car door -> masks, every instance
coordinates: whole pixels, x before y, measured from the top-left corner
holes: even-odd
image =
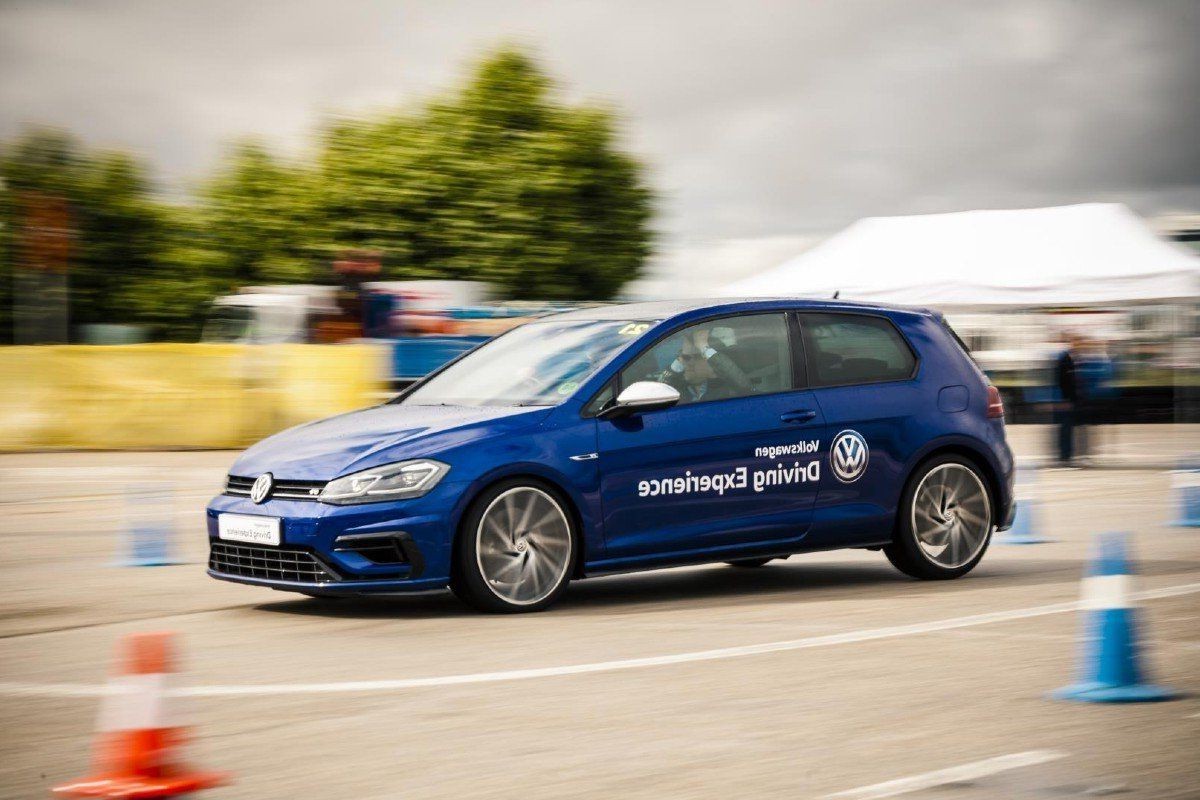
[[[810,521],[820,479],[819,442],[823,419],[812,392],[802,387],[802,367],[796,322],[785,313],[759,313],[706,320],[670,334],[648,347],[619,374],[617,390],[639,380],[657,380],[675,386],[682,398],[676,406],[620,419],[600,419],[597,423],[601,492],[607,553],[613,559],[635,559],[779,543],[782,549],[804,535]]]
[[[828,444],[827,473],[814,510],[814,525],[810,541],[813,546],[840,546],[888,541],[904,480],[903,467],[916,442],[913,424],[923,401],[916,379],[919,363],[914,351],[891,320],[884,316],[856,313],[806,313],[800,315],[809,381],[825,420]]]

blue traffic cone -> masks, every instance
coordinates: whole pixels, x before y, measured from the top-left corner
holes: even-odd
[[[1053,541],[1038,534],[1037,520],[1040,516],[1040,499],[1038,495],[1038,476],[1036,465],[1019,463],[1014,484],[1014,493],[1016,497],[1016,510],[1011,528],[996,535],[993,541],[997,544],[1035,544]]]
[[[1173,524],[1182,527],[1200,527],[1200,459],[1192,458],[1172,473],[1172,488],[1175,494],[1177,506],[1178,516]]]
[[[1052,698],[1077,701],[1118,703],[1163,701],[1172,699],[1178,695],[1169,689],[1144,682],[1138,648],[1134,602],[1131,589],[1131,571],[1126,554],[1126,536],[1118,532],[1098,535],[1095,543],[1093,556],[1083,579],[1080,607],[1085,613],[1083,636],[1084,650],[1079,683],[1054,691]]]
[[[171,503],[172,493],[169,486],[133,489],[125,496],[125,527],[122,546],[123,552],[118,564],[122,566],[161,566],[181,563],[174,555],[174,527],[173,508]]]

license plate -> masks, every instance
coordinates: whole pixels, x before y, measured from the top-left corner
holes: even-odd
[[[232,514],[220,514],[218,518],[218,535],[220,539],[256,544],[278,546],[281,542],[281,519],[272,517]]]

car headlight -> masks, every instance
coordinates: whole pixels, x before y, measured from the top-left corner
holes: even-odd
[[[380,466],[331,480],[323,489],[318,499],[322,502],[334,504],[357,504],[419,497],[430,491],[449,470],[449,465],[433,460],[422,459]]]

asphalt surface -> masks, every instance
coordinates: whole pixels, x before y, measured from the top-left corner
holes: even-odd
[[[543,614],[499,618],[470,613],[448,594],[327,603],[206,578],[202,504],[219,489],[230,452],[0,455],[0,798],[45,797],[49,786],[86,773],[98,696],[120,635],[145,630],[176,630],[184,656],[187,711],[194,726],[188,757],[198,765],[233,772],[236,783],[205,795],[215,798],[556,798],[901,797],[934,798],[1200,798],[1200,529],[1175,528],[1169,474],[1159,470],[1041,471],[1037,482],[1038,530],[1057,541],[1031,546],[993,546],[973,574],[956,582],[920,583],[900,577],[877,552],[849,551],[796,557],[755,571],[711,566],[596,579],[575,584],[560,605]],[[1109,529],[1131,532],[1143,592],[1140,631],[1153,679],[1191,695],[1170,703],[1121,706],[1054,702],[1045,694],[1074,679],[1080,618],[1072,611],[1092,534]],[[127,513],[171,518],[184,564],[151,568],[117,567]],[[132,484],[157,486],[165,500],[129,499]]]

